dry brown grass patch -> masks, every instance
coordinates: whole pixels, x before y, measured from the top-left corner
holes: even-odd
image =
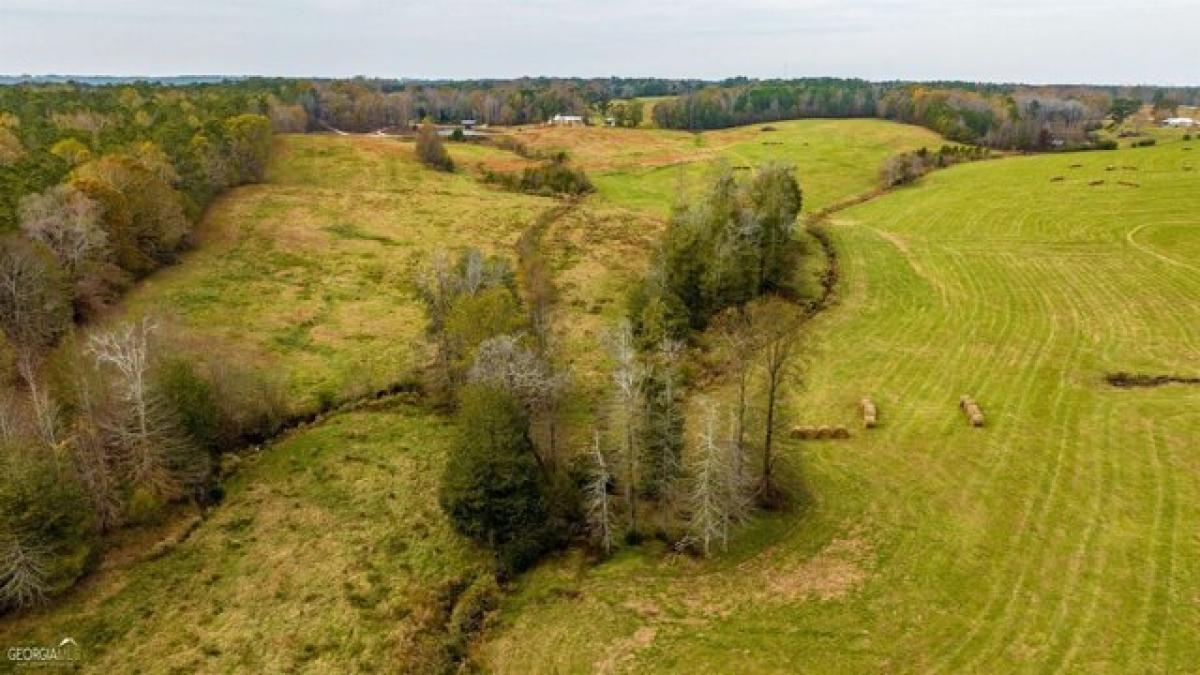
[[[841,599],[865,582],[874,559],[874,549],[864,537],[852,534],[845,538],[835,539],[812,558],[798,565],[783,568],[773,567],[766,570],[765,596],[777,601],[796,602],[814,598],[824,601]]]

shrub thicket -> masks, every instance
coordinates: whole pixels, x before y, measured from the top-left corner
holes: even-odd
[[[990,155],[990,150],[976,146],[958,146],[944,145],[936,152],[930,152],[926,147],[916,151],[894,155],[885,160],[880,170],[880,179],[883,187],[889,188],[911,183],[930,171],[960,163],[987,159]]]
[[[485,169],[483,174],[484,180],[501,185],[510,190],[546,196],[563,195],[577,196],[593,192],[595,188],[586,174],[581,168],[571,166],[564,155],[542,164],[524,168],[520,174],[496,172]]]
[[[420,125],[416,140],[416,153],[419,160],[426,165],[437,170],[450,172],[454,170],[454,164],[447,151],[436,127],[430,123]]]
[[[5,476],[0,482],[0,612],[27,607],[69,587],[83,574],[93,559],[95,542],[91,508],[75,473],[69,463],[47,448],[10,444],[0,446],[0,469]]]

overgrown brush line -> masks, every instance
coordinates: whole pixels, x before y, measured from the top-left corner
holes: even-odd
[[[509,190],[545,196],[563,196],[578,197],[595,191],[595,187],[582,169],[569,164],[564,154],[560,154],[549,161],[536,166],[524,168],[520,174],[493,171],[489,169],[483,168],[483,181],[500,185]]]
[[[1073,87],[1029,87],[958,83],[935,85],[899,82],[875,83],[858,80],[817,79],[786,82],[761,82],[707,87],[656,105],[652,115],[661,128],[700,130],[731,127],[785,119],[866,117],[885,119],[923,126],[955,141],[1001,149],[1045,151],[1101,148],[1110,144],[1095,133],[1123,102],[1106,91],[1083,92]]]
[[[989,149],[977,146],[944,145],[936,152],[931,152],[924,147],[912,152],[896,154],[885,160],[880,169],[880,178],[881,186],[886,189],[912,183],[930,171],[955,165],[960,163],[983,160],[992,157]]]
[[[28,391],[0,390],[0,462],[11,469],[0,478],[0,542],[11,565],[0,573],[0,611],[17,610],[66,590],[95,563],[102,535],[123,526],[156,521],[169,503],[186,499],[202,507],[220,499],[221,493],[214,470],[218,457],[247,435],[273,434],[282,408],[281,397],[268,395],[258,384],[264,380],[249,374],[234,376],[227,367],[202,373],[174,351],[151,319],[94,333],[86,340],[64,339],[56,349],[40,352],[38,367],[28,372]],[[5,331],[11,341],[15,336],[9,325]]]

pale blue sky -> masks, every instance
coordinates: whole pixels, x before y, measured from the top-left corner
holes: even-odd
[[[1200,84],[1200,0],[948,0],[743,0],[737,3],[702,0],[528,0],[508,3],[478,0],[91,0],[0,0],[0,73],[151,75],[185,74],[367,76],[434,78],[501,77],[536,75],[702,77],[856,76],[871,79],[959,79],[987,81]]]

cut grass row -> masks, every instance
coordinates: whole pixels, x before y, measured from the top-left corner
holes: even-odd
[[[524,579],[481,652],[487,665],[501,672],[537,671],[551,652],[555,672],[583,672],[607,668],[641,671],[833,672],[1177,672],[1199,663],[1200,586],[1197,500],[1200,496],[1200,388],[1181,386],[1118,392],[1103,381],[1108,371],[1194,374],[1200,364],[1200,275],[1179,265],[1200,239],[1200,177],[1182,169],[1192,155],[1180,145],[1084,155],[1016,158],[957,167],[835,216],[830,228],[841,257],[843,279],[835,306],[818,317],[802,335],[805,363],[788,404],[792,423],[857,425],[856,400],[869,393],[881,407],[882,427],[849,440],[787,444],[787,463],[803,477],[804,498],[796,513],[763,519],[742,535],[755,555],[734,554],[705,565],[629,551],[592,569],[566,557]],[[1137,166],[1140,188],[1090,185],[1110,164]],[[988,415],[987,428],[968,428],[956,404],[960,394],[973,394]]]

